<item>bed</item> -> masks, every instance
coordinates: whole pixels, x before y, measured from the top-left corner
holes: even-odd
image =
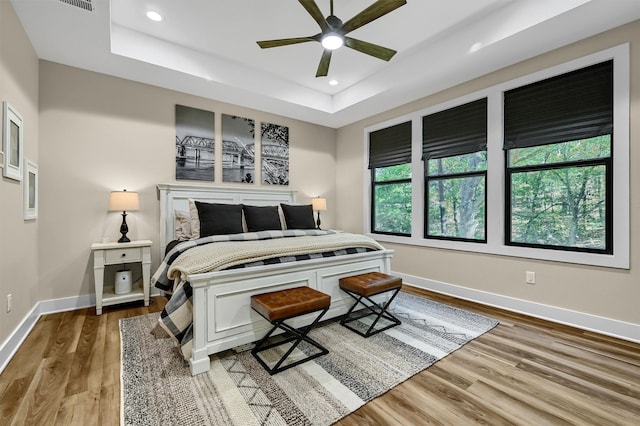
[[[374,271],[389,273],[393,250],[381,248],[376,250],[338,256],[314,258],[299,261],[191,274],[185,277],[191,286],[192,332],[188,361],[193,375],[208,371],[210,367],[209,355],[258,340],[270,327],[269,323],[250,308],[250,295],[305,285],[331,295],[332,303],[324,319],[343,315],[353,301],[338,288],[338,280],[343,277]],[[276,206],[281,203],[296,205],[296,192],[288,189],[255,187],[190,185],[180,184],[158,184],[160,203],[160,238],[162,251],[176,237],[175,211],[189,211],[189,199],[208,203],[235,204],[244,204],[256,206]],[[312,321],[311,316],[301,316],[292,324],[297,327]]]

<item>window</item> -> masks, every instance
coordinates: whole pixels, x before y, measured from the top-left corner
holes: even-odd
[[[613,61],[608,61],[505,92],[504,99],[504,126],[506,158],[506,244],[532,247],[612,254],[613,248]]]
[[[487,148],[487,98],[479,100],[423,117],[423,158],[425,165],[425,238],[451,239],[482,242],[486,242],[486,192]]]
[[[367,198],[363,219],[365,233],[382,242],[594,266],[628,269],[630,264],[630,86],[631,82],[630,45],[626,43],[487,87],[364,129],[363,150],[370,153],[370,168],[362,170]],[[394,152],[397,161],[377,162],[376,138],[396,141],[383,144],[384,152]],[[394,128],[404,130],[394,137],[388,134]]]
[[[372,190],[371,203],[371,232],[376,233],[396,235],[411,235],[412,196],[411,173],[411,121],[369,133],[369,166],[371,173]]]

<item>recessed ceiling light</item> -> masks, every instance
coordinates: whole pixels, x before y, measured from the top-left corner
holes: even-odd
[[[479,42],[475,42],[471,47],[470,46],[469,53],[474,53],[478,51],[484,47],[483,43]]]
[[[339,84],[339,82],[337,80],[333,79],[329,81],[329,85],[335,86]]]
[[[150,20],[158,22],[163,20],[162,16],[158,13],[154,11],[148,11],[146,15]]]

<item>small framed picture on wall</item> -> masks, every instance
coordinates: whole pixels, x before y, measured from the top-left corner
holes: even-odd
[[[25,158],[24,167],[24,196],[23,194],[24,202],[24,211],[23,209],[24,220],[35,220],[38,216],[38,165]]]
[[[19,114],[8,102],[3,101],[3,150],[4,154],[3,163],[3,176],[18,181],[22,181],[23,177],[23,120]]]

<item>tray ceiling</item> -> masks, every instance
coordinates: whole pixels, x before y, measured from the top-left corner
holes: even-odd
[[[350,36],[398,50],[389,63],[346,48],[334,52],[328,77],[316,78],[315,74],[322,51],[320,44],[312,42],[261,50],[255,41],[313,35],[320,32],[317,24],[296,0],[163,0],[141,1],[119,0],[11,0],[38,56],[42,59],[287,116],[336,128],[417,99],[520,61],[640,18],[640,0],[408,0],[406,5],[352,32]],[[334,0],[334,13],[345,21],[372,4],[375,0]],[[145,15],[149,9],[160,13],[164,19],[160,22],[151,21]],[[324,15],[329,15],[329,0],[315,0]],[[339,82],[335,86],[328,84],[331,79]]]

